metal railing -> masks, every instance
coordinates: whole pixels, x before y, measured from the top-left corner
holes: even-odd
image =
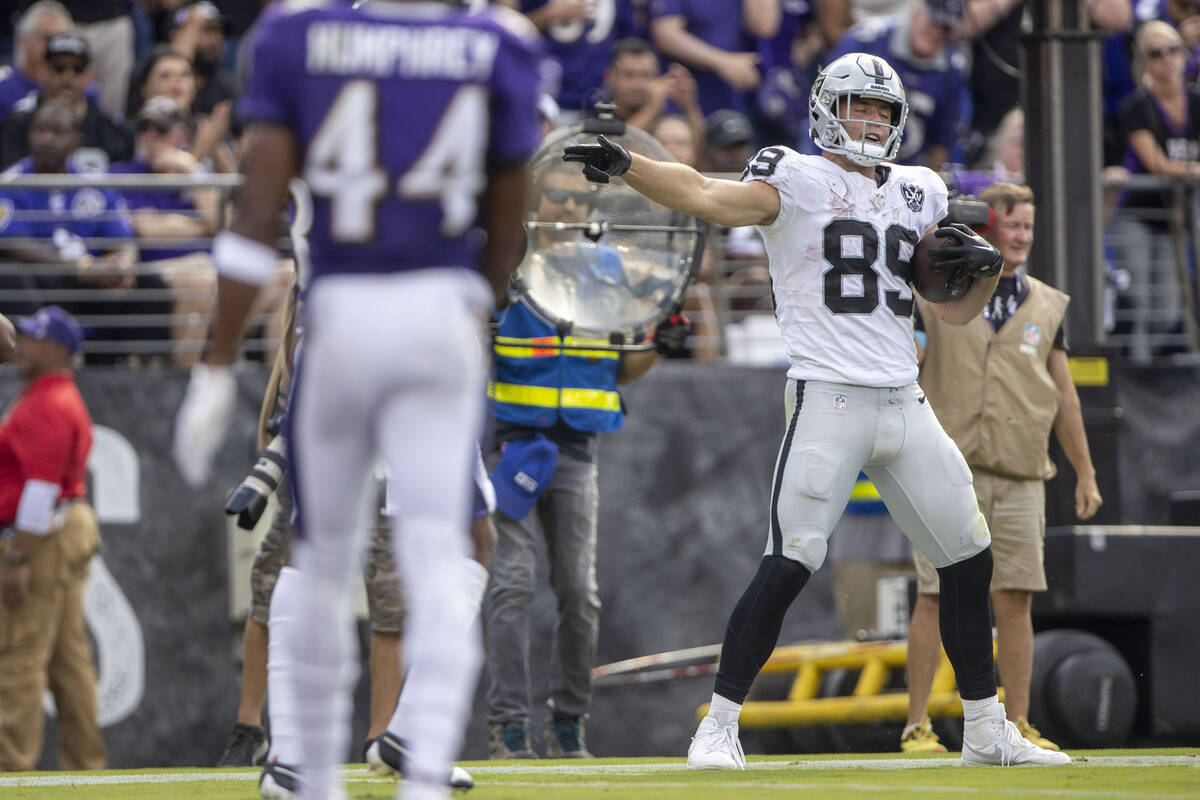
[[[1200,306],[1196,301],[1200,294],[1197,270],[1200,254],[1200,183],[1145,175],[1134,175],[1125,180],[1105,182],[1112,204],[1105,229],[1106,261],[1099,279],[1106,282],[1108,305],[1104,321],[1109,344],[1117,346],[1134,363],[1170,360],[1194,360],[1200,352]],[[1157,198],[1160,206],[1145,201]]]

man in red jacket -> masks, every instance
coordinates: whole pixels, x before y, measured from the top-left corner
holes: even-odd
[[[90,562],[100,543],[95,513],[86,501],[86,461],[92,442],[92,422],[71,373],[82,344],[82,331],[73,317],[57,306],[47,306],[32,317],[18,319],[15,363],[27,384],[0,426],[0,528],[4,529],[3,563],[0,569],[0,731],[0,770],[25,771],[35,768],[43,743],[42,697],[49,687],[57,704],[60,732],[59,767],[71,770],[94,770],[106,767],[106,754],[99,727],[96,688],[97,677],[84,621],[83,592]]]

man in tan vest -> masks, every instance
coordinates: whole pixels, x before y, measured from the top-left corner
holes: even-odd
[[[1032,593],[1047,589],[1043,560],[1045,525],[1045,481],[1056,473],[1047,452],[1052,429],[1076,473],[1075,512],[1080,521],[1092,517],[1102,504],[1083,424],[1079,399],[1069,373],[1063,322],[1069,296],[1023,273],[1033,239],[1034,195],[1028,187],[998,182],[980,194],[995,213],[995,222],[986,238],[1002,252],[1005,263],[996,290],[978,318],[967,325],[950,330],[918,295],[918,350],[921,366],[919,381],[935,413],[970,465],[975,493],[991,532],[994,561],[991,595],[998,636],[998,664],[1007,714],[1027,739],[1044,748],[1059,749],[1027,722],[1033,656]],[[931,727],[926,707],[940,652],[938,574],[927,559],[915,552],[919,593],[911,621],[908,652],[909,712],[900,747],[906,752],[946,752]]]

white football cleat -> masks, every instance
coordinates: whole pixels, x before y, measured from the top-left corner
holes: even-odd
[[[1071,758],[1068,754],[1038,747],[1023,736],[1015,724],[1006,719],[1003,706],[998,704],[987,711],[986,717],[965,724],[961,760],[963,766],[1052,766],[1070,764]]]
[[[700,724],[689,746],[687,762],[687,769],[711,769],[742,770],[746,769],[746,760],[738,735],[738,723],[734,722],[728,725],[721,725],[712,715],[706,715]]]

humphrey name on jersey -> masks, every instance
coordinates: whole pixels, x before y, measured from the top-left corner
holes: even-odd
[[[490,77],[499,46],[499,35],[493,31],[437,25],[424,27],[370,24],[340,21],[325,21],[312,24],[307,30],[306,69],[309,74],[366,75],[378,78],[390,77],[444,79],[464,81],[485,81]]]

